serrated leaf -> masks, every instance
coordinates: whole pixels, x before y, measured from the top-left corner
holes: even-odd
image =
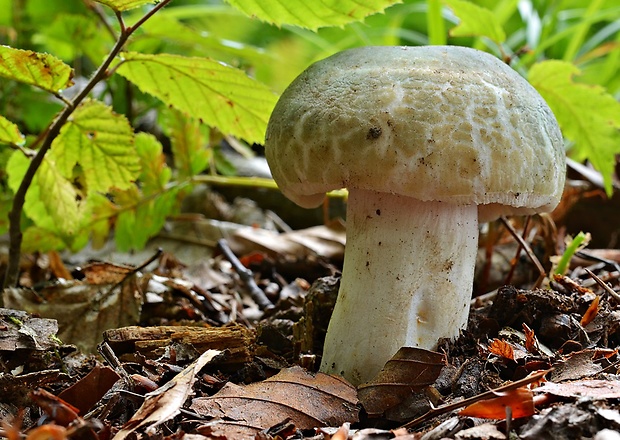
[[[53,93],[57,93],[61,90],[66,88],[72,85],[73,71],[71,67],[52,55],[25,50],[17,49],[6,46],[0,46],[0,76],[31,85]]]
[[[458,25],[450,30],[450,35],[454,37],[463,36],[480,36],[487,37],[497,43],[505,42],[506,36],[499,20],[492,11],[465,0],[443,0],[444,3],[451,8],[460,21]]]
[[[332,26],[341,26],[354,21],[358,21],[369,15],[383,11],[386,7],[402,2],[393,0],[324,0],[310,3],[306,0],[226,0],[233,6],[247,15],[279,26],[287,24],[315,30],[321,27]]]
[[[27,192],[24,207],[24,212],[38,227],[58,236],[70,244],[74,238],[83,219],[83,214],[77,191],[70,182],[61,175],[54,162],[45,157],[37,172]],[[10,188],[15,192],[18,188],[31,161],[20,151],[15,151],[7,163],[8,183]]]
[[[7,144],[21,146],[25,145],[25,137],[20,131],[17,125],[0,115],[0,144]]]
[[[171,176],[171,170],[167,165],[162,146],[155,136],[145,133],[137,133],[135,140],[136,151],[140,160],[142,171],[139,178],[143,192],[148,195],[163,191]]]
[[[572,152],[577,160],[588,159],[603,175],[605,188],[609,196],[612,192],[612,178],[616,161],[614,156],[620,152],[620,103],[603,88],[597,85],[588,85],[575,82],[573,77],[580,74],[580,70],[571,63],[557,60],[548,60],[533,65],[529,72],[529,80],[547,102],[555,115],[566,138],[574,142]]]
[[[151,4],[158,3],[160,0],[96,0],[97,2],[105,5],[111,8],[115,11],[121,12],[136,8],[147,4]]]
[[[88,100],[76,109],[69,121],[63,126],[58,137],[54,140],[50,153],[64,177],[71,178],[76,164],[80,166],[89,190],[94,191],[106,192],[113,187],[121,189],[130,187],[140,172],[140,164],[135,150],[133,130],[125,117],[114,113],[110,107],[98,101]]]
[[[168,105],[190,116],[217,128],[225,134],[231,134],[251,142],[262,142],[268,120],[277,98],[266,86],[249,77],[242,71],[210,59],[185,57],[167,54],[150,55],[131,52],[121,54],[124,61],[118,68],[117,72],[136,85],[143,91],[156,97]]]

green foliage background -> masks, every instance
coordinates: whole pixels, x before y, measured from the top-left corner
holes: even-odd
[[[570,156],[579,161],[588,160],[604,174],[606,192],[611,193],[615,157],[620,151],[620,6],[616,0],[405,0],[335,0],[316,3],[305,0],[246,0],[210,1],[174,0],[137,28],[89,96],[72,109],[72,100],[83,89],[122,35],[156,6],[148,0],[64,0],[0,0],[0,61],[0,232],[7,231],[7,213],[31,159],[43,142],[54,119],[68,106],[72,111],[37,172],[27,193],[22,220],[25,250],[80,249],[90,240],[96,245],[104,243],[113,227],[118,248],[124,250],[141,247],[162,228],[166,217],[174,213],[198,174],[229,173],[230,168],[217,153],[218,144],[228,135],[250,144],[262,142],[266,124],[279,93],[309,64],[344,49],[362,45],[405,45],[450,44],[470,46],[501,56],[530,81],[548,101],[561,124]]]

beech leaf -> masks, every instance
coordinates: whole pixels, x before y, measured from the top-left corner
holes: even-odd
[[[338,426],[346,422],[353,422],[358,420],[359,407],[355,388],[340,378],[322,373],[311,374],[299,367],[292,367],[281,371],[276,375],[263,381],[243,386],[228,383],[214,396],[195,398],[190,408],[200,414],[210,417],[225,418],[232,421],[240,422],[247,427],[266,429],[289,417],[298,429],[311,429],[320,426]]]
[[[386,364],[373,380],[358,387],[359,397],[367,413],[372,417],[380,416],[389,409],[395,407],[403,402],[414,392],[419,391],[435,382],[445,364],[445,358],[443,354],[414,347],[402,347]]]
[[[341,26],[354,21],[358,21],[369,15],[381,12],[386,8],[402,1],[390,0],[326,0],[315,2],[309,2],[305,0],[226,0],[233,6],[247,15],[280,26],[285,24],[292,25],[314,30],[327,26]]]
[[[118,66],[117,72],[145,92],[154,96],[166,104],[227,134],[231,134],[251,142],[262,142],[269,116],[276,102],[276,96],[264,85],[246,75],[243,71],[208,58],[198,58],[167,54],[150,55],[132,52],[121,53],[123,63]]]
[[[7,78],[37,87],[50,92],[55,93],[72,85],[73,71],[71,67],[52,55],[14,48],[0,45],[0,75]]]
[[[25,137],[20,131],[17,125],[0,115],[0,144],[4,143],[7,144],[19,146],[23,146],[25,143]]]
[[[55,160],[64,176],[70,179],[73,175],[75,166],[79,163],[89,190],[106,192],[111,188],[127,189],[137,177],[140,171],[140,162],[135,150],[133,130],[125,117],[114,113],[111,108],[99,101],[89,100],[76,109],[69,121],[63,126],[58,137],[54,140],[50,154]]]
[[[612,178],[616,161],[616,154],[620,153],[620,103],[601,86],[574,82],[574,77],[580,74],[580,70],[571,63],[557,60],[548,60],[533,65],[529,72],[529,80],[547,102],[555,115],[566,138],[574,142],[574,146],[571,152],[578,161],[589,159],[596,168],[602,173],[606,192],[610,197],[612,193]]]

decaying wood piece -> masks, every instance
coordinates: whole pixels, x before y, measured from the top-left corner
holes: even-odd
[[[245,327],[236,325],[224,327],[172,326],[143,327],[133,326],[109,330],[104,333],[104,339],[119,356],[125,353],[137,352],[149,359],[155,359],[165,354],[170,347],[183,348],[190,348],[201,354],[209,349],[226,350],[228,354],[221,359],[223,364],[233,364],[249,362],[253,359],[256,336],[254,331]]]

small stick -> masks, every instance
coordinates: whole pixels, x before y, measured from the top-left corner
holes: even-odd
[[[503,224],[522,247],[530,259],[536,266],[540,274],[538,278],[534,287],[536,288],[541,286],[542,282],[546,275],[545,271],[542,265],[536,256],[527,242],[521,237],[503,215],[500,219]]]
[[[617,293],[595,274],[587,268],[583,268],[593,280],[601,287],[611,296],[618,302],[620,303],[620,294]]]
[[[252,298],[257,304],[261,310],[268,310],[274,307],[273,303],[268,299],[263,290],[259,288],[254,279],[252,271],[245,267],[231,250],[226,240],[221,238],[217,243],[224,256],[232,265],[234,269],[238,274],[241,280],[247,287]]]

